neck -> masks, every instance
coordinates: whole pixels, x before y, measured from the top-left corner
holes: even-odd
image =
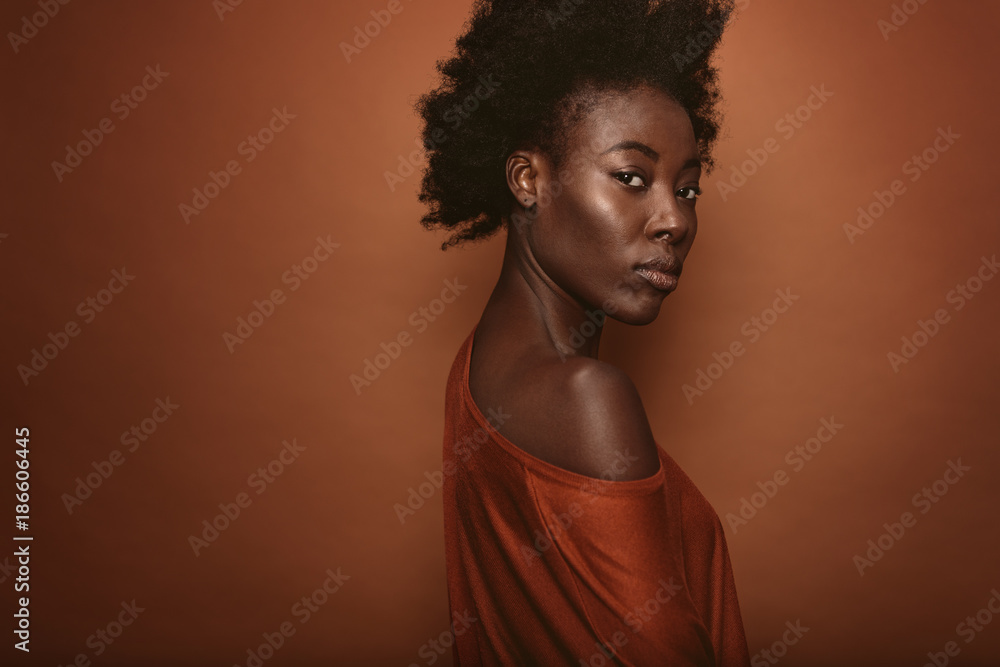
[[[522,234],[508,226],[505,253],[499,278],[484,311],[483,319],[495,323],[499,328],[516,330],[521,339],[548,341],[563,356],[584,356],[597,359],[605,313],[597,309],[588,309],[585,305],[558,286],[539,266]]]

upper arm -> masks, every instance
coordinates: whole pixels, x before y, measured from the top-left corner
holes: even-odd
[[[539,448],[542,458],[567,470],[592,477],[618,481],[641,479],[654,475],[660,468],[659,454],[639,395],[632,381],[625,372],[609,364],[591,359],[576,358],[569,361],[549,377],[557,385],[541,405],[548,414],[542,415],[545,428],[534,433],[544,439]]]

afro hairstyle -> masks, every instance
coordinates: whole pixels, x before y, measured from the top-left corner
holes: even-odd
[[[416,108],[423,121],[422,138],[427,157],[419,198],[429,209],[420,222],[427,229],[443,228],[450,233],[441,250],[469,241],[488,238],[504,226],[515,202],[506,182],[505,163],[510,154],[521,147],[538,147],[558,165],[563,156],[569,127],[589,105],[579,97],[607,91],[627,91],[643,84],[663,91],[688,113],[706,170],[713,166],[711,151],[720,128],[718,71],[708,63],[733,12],[733,0],[477,0],[452,57],[437,63],[441,84],[418,100]]]

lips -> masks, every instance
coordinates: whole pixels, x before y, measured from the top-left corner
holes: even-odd
[[[654,258],[636,267],[635,271],[642,276],[655,288],[661,291],[668,292],[672,291],[676,288],[681,270],[681,264],[673,255]]]

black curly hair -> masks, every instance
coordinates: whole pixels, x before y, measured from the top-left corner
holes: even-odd
[[[430,207],[420,224],[429,229],[442,227],[452,232],[442,249],[467,241],[488,238],[504,225],[514,201],[506,182],[505,165],[508,156],[518,148],[535,147],[545,152],[557,166],[563,160],[568,128],[590,107],[599,93],[649,85],[665,92],[687,110],[706,170],[713,166],[711,150],[719,131],[717,71],[708,62],[733,11],[733,0],[476,0],[466,32],[457,39],[455,56],[436,65],[444,80],[439,87],[421,97],[415,106],[424,122],[422,137],[428,158],[419,199]]]

